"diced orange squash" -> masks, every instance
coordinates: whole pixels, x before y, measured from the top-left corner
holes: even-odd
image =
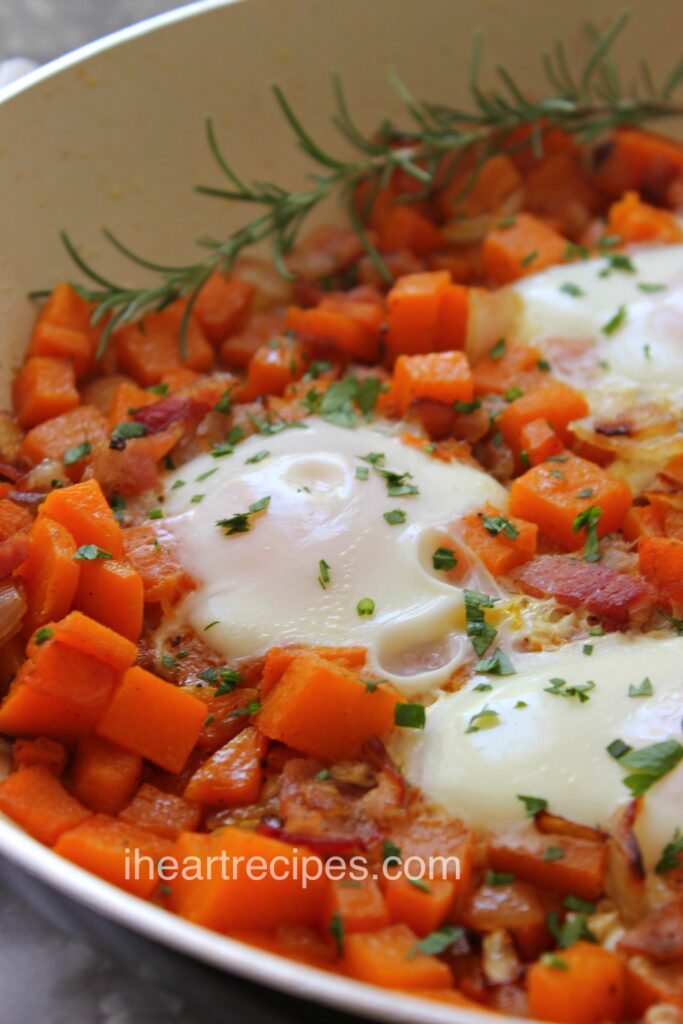
[[[468,928],[481,932],[487,932],[504,929],[510,932],[520,953],[525,960],[536,959],[552,942],[552,935],[547,924],[548,898],[535,887],[527,883],[514,881],[501,884],[498,879],[496,885],[482,884],[473,891],[458,913],[459,921]]]
[[[664,526],[661,512],[655,505],[646,505],[640,506],[634,505],[627,512],[623,525],[623,534],[626,539],[633,542],[643,537],[659,536],[664,533]]]
[[[653,241],[664,243],[674,243],[683,240],[683,231],[677,218],[672,212],[651,205],[642,201],[636,192],[631,191],[626,193],[621,199],[610,207],[608,217],[608,228],[610,233],[619,236],[625,243],[635,243]]]
[[[238,735],[217,751],[193,773],[184,793],[185,798],[204,804],[243,805],[258,803],[263,782],[263,761],[268,745],[267,739],[252,726],[247,726]]]
[[[566,234],[571,238],[579,238],[596,214],[601,212],[605,199],[592,181],[590,176],[582,164],[581,154],[562,152],[545,156],[524,178],[524,205],[526,210],[545,219],[562,234]]]
[[[387,297],[387,355],[391,362],[402,354],[414,354],[461,349],[465,341],[468,313],[468,291],[464,286],[451,283],[450,275],[446,270],[404,275],[393,286]]]
[[[391,921],[384,897],[376,880],[369,876],[357,880],[350,877],[331,880],[323,907],[321,919],[323,930],[328,931],[331,924],[336,920],[341,922],[344,936],[355,932],[374,931],[389,925]]]
[[[179,558],[175,538],[167,531],[150,523],[126,529],[123,534],[126,558],[142,578],[145,600],[150,603],[175,603],[184,592],[193,589],[193,582],[184,569]]]
[[[31,527],[33,520],[29,511],[25,508],[8,498],[2,498],[0,501],[0,542],[4,541],[12,537],[18,532],[23,531]]]
[[[517,879],[567,895],[572,894],[584,900],[595,901],[603,894],[605,885],[606,847],[604,843],[556,835],[539,834],[526,836],[502,835],[491,838],[488,849],[488,858],[491,869],[499,872],[512,873]],[[548,846],[557,846],[563,850],[563,857],[551,860],[545,859]]]
[[[664,964],[655,964],[648,957],[637,955],[629,958],[626,964],[626,983],[625,1014],[628,1019],[641,1020],[649,1007],[660,1002],[683,1010],[683,973],[679,962]]]
[[[392,393],[399,413],[405,413],[414,400],[428,399],[450,405],[457,401],[469,402],[473,397],[473,384],[472,375],[467,357],[462,351],[455,350],[410,356],[400,356],[395,363]]]
[[[598,525],[598,534],[602,536],[620,529],[631,503],[631,493],[627,484],[610,476],[606,471],[590,461],[568,454],[564,461],[543,462],[513,481],[510,496],[510,510],[512,514],[535,524],[546,537],[568,550],[575,550],[585,542],[585,530],[574,532],[573,527],[576,516],[591,507],[598,507],[603,510]]]
[[[183,388],[191,384],[198,379],[201,375],[185,366],[171,368],[165,371],[161,380],[161,384],[167,384],[170,392]]]
[[[213,273],[202,288],[195,302],[193,312],[205,336],[212,344],[216,345],[223,341],[228,335],[238,330],[242,325],[249,312],[254,294],[254,286],[236,276],[227,277],[219,273]]]
[[[93,346],[90,338],[84,331],[39,321],[35,326],[28,352],[28,357],[39,356],[68,360],[72,363],[77,378],[82,377],[90,368],[93,362]]]
[[[81,825],[62,833],[54,847],[56,853],[109,882],[127,891],[144,898],[149,897],[157,886],[158,878],[158,861],[172,852],[172,843],[146,830],[103,814],[93,815]]]
[[[209,834],[183,832],[176,843],[173,852],[179,866],[179,877],[169,880],[170,891],[169,904],[172,910],[195,923],[222,932],[240,929],[274,929],[281,925],[316,925],[329,883],[323,874],[323,863],[315,854],[262,835],[235,827],[227,827]],[[218,858],[214,863],[220,865],[220,856],[226,856],[230,871],[207,870],[208,858]],[[263,857],[264,870],[249,877],[246,866],[253,865]],[[308,878],[308,884],[303,883],[304,872]],[[190,867],[199,863],[199,869]],[[186,863],[189,870],[182,871]]]
[[[639,546],[639,570],[657,590],[664,600],[677,606],[683,605],[683,541],[675,538],[653,537],[644,537]]]
[[[562,454],[564,446],[559,436],[544,418],[538,418],[523,424],[519,431],[517,442],[519,446],[518,455],[522,464],[534,466],[544,461],[549,457]],[[526,459],[522,454],[526,452]]]
[[[359,669],[364,665],[367,657],[367,649],[362,647],[331,647],[317,646],[312,648],[290,647],[277,647],[271,648],[265,659],[260,687],[260,694],[263,699],[279,681],[286,670],[299,655],[307,651],[327,660],[335,662],[350,670]]]
[[[383,252],[393,252],[408,250],[419,256],[426,256],[445,248],[447,243],[438,228],[427,218],[407,204],[397,204],[390,212],[380,233],[379,246]]]
[[[28,736],[44,736],[65,741],[75,739],[93,726],[106,706],[117,680],[117,674],[112,667],[88,655],[50,639],[29,652],[30,656],[23,664],[7,696],[0,707],[0,731],[13,735]]]
[[[52,623],[50,628],[55,639],[61,644],[96,659],[113,668],[115,672],[120,673],[131,666],[136,659],[138,652],[136,645],[123,636],[79,611],[74,611],[58,622]]]
[[[595,183],[603,190],[616,199],[631,190],[656,196],[657,201],[665,201],[667,186],[683,177],[683,148],[679,141],[635,128],[621,128],[612,135],[594,173]]]
[[[79,563],[74,560],[76,545],[69,531],[59,523],[44,516],[36,520],[30,534],[31,544],[28,559],[17,569],[17,574],[23,579],[28,607],[24,622],[27,631],[32,632],[36,627],[54,619],[63,618],[70,610],[75,597],[79,579]]]
[[[123,537],[121,528],[106,500],[100,486],[94,478],[69,487],[53,490],[41,505],[39,511],[39,516],[46,516],[62,524],[72,535],[77,545],[94,544],[107,551],[115,558],[120,557],[123,547]]]
[[[514,399],[503,411],[500,417],[500,428],[507,442],[517,455],[523,448],[521,433],[522,427],[537,419],[544,419],[565,443],[569,443],[573,436],[569,426],[572,422],[588,414],[589,408],[582,394],[564,383],[558,381],[526,393]]]
[[[305,370],[304,353],[301,343],[296,339],[283,336],[274,339],[256,350],[249,364],[243,397],[250,400],[262,395],[272,395],[281,396],[291,382],[300,378]]]
[[[370,690],[364,682],[343,668],[312,654],[302,654],[293,661],[275,688],[268,694],[256,719],[256,725],[263,734],[311,756],[333,761],[353,758],[359,755],[363,744],[373,736],[385,737],[393,726],[396,696],[383,685]]]
[[[66,765],[67,757],[67,752],[63,744],[46,737],[42,736],[35,739],[16,739],[12,746],[12,763],[15,770],[36,765],[40,765],[48,769],[56,776],[61,776]]]
[[[530,1015],[534,1018],[566,1024],[600,1024],[605,1021],[616,1021],[623,1017],[625,985],[624,963],[618,955],[596,944],[580,941],[570,948],[560,951],[547,961],[540,960],[531,966],[527,980]]]
[[[130,640],[136,642],[142,629],[144,605],[144,589],[142,579],[137,571],[126,562],[99,559],[94,561],[81,561],[80,576],[74,602],[77,609]]]
[[[450,880],[437,878],[428,880],[413,879],[403,871],[398,877],[387,878],[384,883],[384,898],[392,921],[405,923],[418,935],[425,936],[438,929],[446,919],[455,897],[456,883]]]
[[[53,845],[64,832],[77,826],[90,817],[91,812],[69,794],[51,771],[43,765],[36,764],[13,773],[0,782],[0,810],[27,831],[31,836],[48,845]]]
[[[474,391],[476,395],[503,394],[512,387],[519,384],[521,374],[527,376],[536,372],[541,355],[539,350],[507,338],[502,351],[498,356],[499,347],[493,346],[498,358],[488,355],[479,360],[473,368]],[[543,371],[538,371],[537,378],[540,383],[543,379]]]
[[[186,337],[186,358],[183,358],[180,348],[180,333],[186,302],[180,299],[161,312],[148,315],[139,323],[127,325],[115,332],[116,351],[121,368],[143,386],[158,384],[167,370],[185,367],[203,373],[211,368],[213,361],[213,349],[205,337],[195,317],[190,315]]]
[[[108,427],[110,431],[114,430],[118,424],[131,419],[131,411],[153,403],[158,400],[159,396],[145,389],[130,381],[122,381],[115,390],[108,415]]]
[[[115,815],[129,802],[138,784],[142,770],[142,761],[140,756],[88,733],[80,739],[75,754],[71,778],[74,795],[87,807],[97,812]]]
[[[343,309],[333,308],[327,309],[319,307],[311,309],[289,308],[285,320],[285,327],[294,331],[304,341],[333,346],[340,354],[366,361],[379,357],[378,339],[373,343],[369,341],[367,333],[357,321]]]
[[[482,255],[484,272],[491,282],[500,285],[507,284],[561,262],[566,255],[567,241],[562,235],[529,213],[519,213],[510,225],[497,227],[486,234],[483,244]]]
[[[60,460],[68,450],[86,442],[93,446],[106,440],[108,436],[107,419],[94,405],[83,405],[49,419],[29,431],[22,442],[20,450],[21,454],[35,465],[44,459]],[[80,476],[86,463],[85,459],[80,459],[71,466],[66,468],[68,472],[74,471]]]
[[[506,199],[521,187],[522,179],[510,157],[499,153],[485,161],[474,178],[472,174],[473,168],[467,167],[457,174],[449,184],[438,193],[437,199],[440,210],[445,218],[450,219],[455,216],[476,217],[489,213],[497,212]]]
[[[180,772],[196,742],[206,715],[206,705],[189,694],[147,671],[137,666],[127,670],[111,702],[97,724],[98,735],[118,744],[169,771]]]
[[[214,753],[234,738],[250,720],[249,706],[258,704],[258,691],[252,687],[242,686],[229,693],[216,697],[214,688],[201,687],[189,688],[192,693],[205,704],[207,716],[197,741],[198,750]]]
[[[434,816],[419,816],[394,825],[391,830],[390,839],[400,848],[402,864],[410,867],[411,858],[415,858],[415,863],[434,864],[434,873],[436,878],[454,882],[456,886],[455,899],[460,901],[466,897],[472,886],[474,857],[474,842],[471,834],[458,819],[447,820]]]
[[[534,524],[503,513],[491,505],[487,505],[482,511],[469,513],[463,520],[464,531],[463,536],[464,541],[478,556],[492,575],[497,576],[503,575],[533,558],[536,552],[538,527]],[[505,521],[502,529],[498,529],[502,517]]]
[[[14,384],[14,406],[19,423],[23,428],[32,428],[45,421],[76,407],[81,401],[76,387],[74,366],[71,361],[45,356],[33,356],[25,361]]]
[[[385,988],[408,990],[418,988],[452,988],[452,978],[449,966],[435,957],[425,954],[415,949],[420,938],[405,924],[395,924],[374,932],[358,932],[347,937],[344,944],[345,948],[342,963],[343,971],[353,978]]]
[[[91,323],[94,310],[93,306],[85,299],[68,283],[64,282],[56,286],[52,291],[40,312],[36,325],[36,329],[46,324],[65,328],[85,334],[90,338],[94,348],[102,328]]]
[[[164,838],[175,840],[182,831],[194,831],[199,827],[201,816],[201,808],[198,804],[173,793],[167,793],[145,782],[139,789],[132,800],[121,812],[119,816],[120,820],[148,830]]]

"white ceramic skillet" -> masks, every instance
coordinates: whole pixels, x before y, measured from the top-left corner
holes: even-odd
[[[68,55],[5,90],[0,96],[0,398],[5,404],[12,375],[22,354],[35,312],[26,292],[53,284],[74,273],[59,242],[58,231],[65,227],[99,268],[135,283],[141,272],[115,258],[100,239],[99,227],[109,226],[134,249],[162,262],[182,262],[194,255],[193,240],[205,233],[216,235],[238,225],[241,211],[192,193],[193,183],[219,183],[204,142],[203,119],[213,116],[228,159],[243,173],[292,185],[301,181],[307,166],[291,145],[291,134],[274,105],[269,85],[280,82],[304,121],[324,142],[332,140],[330,70],[341,71],[352,110],[366,129],[398,110],[384,77],[391,63],[417,95],[444,101],[464,101],[468,51],[474,29],[483,29],[488,66],[500,61],[531,91],[543,89],[539,55],[558,36],[580,58],[587,50],[586,22],[590,17],[600,28],[623,6],[619,0],[357,0],[208,0],[141,24]],[[502,1017],[451,1008],[376,989],[281,959],[195,926],[124,893],[52,854],[6,820],[0,820],[0,852],[31,874],[99,913],[167,946],[219,968],[293,994],[381,1020],[475,1024]],[[632,70],[641,56],[666,70],[679,55],[682,16],[676,0],[633,0],[631,25],[619,48],[620,63]]]

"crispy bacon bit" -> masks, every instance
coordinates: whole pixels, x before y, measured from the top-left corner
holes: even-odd
[[[587,840],[604,842],[608,838],[607,834],[598,829],[592,828],[551,813],[544,809],[540,809],[536,814],[534,818],[535,829],[543,834],[552,834]]]
[[[641,921],[626,932],[619,942],[619,949],[630,954],[644,954],[656,961],[662,963],[680,960],[683,956],[683,897],[666,906],[654,909]]]
[[[13,483],[17,482],[21,478],[22,474],[20,470],[6,462],[0,461],[0,477]]]
[[[171,395],[157,402],[140,408],[135,411],[134,420],[146,427],[148,434],[160,433],[176,422],[200,422],[210,410],[209,404],[190,398],[177,395]]]
[[[541,555],[523,568],[517,580],[522,591],[536,597],[553,597],[561,603],[573,608],[582,606],[588,611],[617,626],[625,625],[636,615],[650,608],[656,599],[654,592],[647,582],[640,577],[627,575],[603,565],[585,562],[569,556],[559,555]]]

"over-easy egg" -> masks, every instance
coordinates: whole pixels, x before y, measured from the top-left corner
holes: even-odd
[[[270,436],[254,435],[237,446],[233,454],[216,459],[209,454],[194,459],[168,478],[164,503],[167,525],[177,537],[180,553],[198,588],[183,601],[178,613],[227,659],[259,655],[278,644],[359,644],[369,647],[369,666],[412,692],[442,683],[472,650],[463,635],[462,590],[432,568],[432,552],[444,542],[445,530],[454,519],[488,501],[504,509],[508,503],[505,489],[483,472],[459,462],[447,464],[403,443],[398,437],[365,427],[346,429],[312,418],[305,425]],[[244,512],[263,498],[270,498],[267,510],[249,517],[249,530],[228,536],[216,522]],[[391,495],[386,470],[400,474],[417,493]],[[359,614],[358,604],[366,598],[375,604],[372,614]],[[405,513],[405,522],[388,523],[385,513]],[[321,564],[328,566],[329,582],[321,577]]]

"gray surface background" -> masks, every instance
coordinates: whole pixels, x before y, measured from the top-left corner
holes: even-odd
[[[0,1023],[42,1021],[52,1024],[201,1024],[205,1024],[205,1014],[193,1012],[191,992],[185,1000],[114,964],[86,943],[67,935],[67,922],[63,931],[32,910],[4,883],[0,887]],[[0,60],[21,55],[42,63],[89,41],[160,12],[183,6],[170,0],[0,0]],[[226,1022],[233,1016],[226,1010]]]

